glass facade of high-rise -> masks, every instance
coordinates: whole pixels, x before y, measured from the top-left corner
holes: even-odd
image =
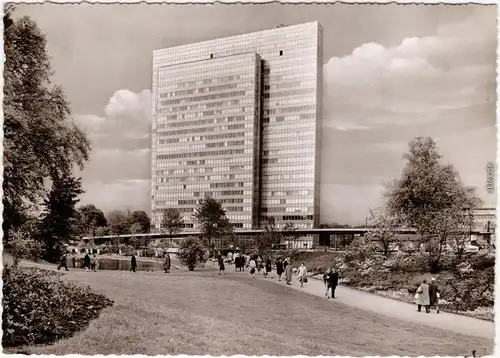
[[[155,51],[153,61],[152,188],[151,204],[153,225],[159,227],[163,208],[173,207],[181,211],[188,228],[195,228],[192,218],[198,200],[209,195],[221,200],[229,218],[236,228],[250,229],[262,227],[266,218],[272,216],[279,227],[291,221],[300,228],[314,228],[319,224],[320,137],[321,121],[322,71],[322,31],[318,22],[284,27]]]

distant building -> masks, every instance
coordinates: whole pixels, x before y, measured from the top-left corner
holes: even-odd
[[[496,226],[496,208],[492,207],[483,207],[477,209],[473,211],[474,223],[474,230],[486,233],[494,233]]]
[[[496,208],[492,207],[484,207],[476,209],[473,213],[474,221],[474,230],[479,232],[481,234],[473,235],[472,240],[479,241],[484,240],[490,244],[490,245],[494,245],[496,237],[495,230],[496,232]]]
[[[228,218],[237,230],[262,228],[267,218],[273,216],[278,228],[291,221],[299,228],[317,228],[319,224],[320,157],[322,78],[322,29],[317,21],[293,26],[283,26],[263,31],[157,50],[153,52],[151,178],[151,214],[153,227],[159,230],[163,209],[176,208],[182,215],[186,230],[197,230],[193,217],[198,201],[207,195],[222,202]]]

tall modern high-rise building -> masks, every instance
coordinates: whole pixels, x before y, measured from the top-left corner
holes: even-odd
[[[208,195],[221,201],[236,229],[255,229],[263,226],[267,217],[272,216],[279,227],[291,221],[299,228],[313,228],[319,225],[320,156],[322,79],[322,29],[318,21],[294,26],[281,26],[268,30],[158,50],[153,53],[152,103],[153,108],[151,162],[151,215],[154,227],[160,228],[163,209],[172,207],[181,211],[187,229],[197,229],[192,217],[199,200]]]

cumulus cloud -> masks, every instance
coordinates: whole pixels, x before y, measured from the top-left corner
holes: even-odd
[[[82,204],[93,204],[105,211],[120,209],[133,208],[147,210],[149,205],[150,141],[151,106],[151,93],[149,89],[137,93],[127,90],[119,90],[113,94],[104,110],[105,116],[87,115],[76,115],[74,120],[87,134],[91,142],[92,150],[89,163],[81,174],[85,192],[80,199]]]
[[[322,221],[362,221],[369,209],[380,202],[383,182],[399,177],[403,164],[401,156],[407,149],[407,142],[417,135],[427,135],[435,138],[447,161],[455,165],[467,185],[475,186],[486,203],[494,204],[495,198],[485,192],[483,170],[487,162],[495,159],[496,43],[496,23],[490,12],[480,10],[470,14],[463,22],[442,24],[435,36],[403,39],[398,46],[386,47],[377,43],[366,43],[353,50],[348,56],[331,58],[324,66],[324,98],[322,182]]]
[[[141,122],[144,120],[144,114],[150,119],[151,107],[151,90],[144,90],[137,94],[128,90],[119,90],[111,97],[108,104],[106,105],[105,110],[106,115],[110,118],[117,118],[118,120],[127,118]]]

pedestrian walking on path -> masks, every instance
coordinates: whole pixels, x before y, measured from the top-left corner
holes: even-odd
[[[435,307],[437,311],[437,314],[439,314],[439,304],[440,294],[435,278],[431,278],[431,282],[429,285],[429,291],[430,305],[431,307]]]
[[[278,281],[281,281],[281,276],[283,273],[283,263],[281,258],[278,258],[276,262],[276,268],[278,277]]]
[[[285,261],[285,277],[286,283],[287,285],[291,285],[292,278],[293,268],[290,262],[289,263],[287,259],[287,261]]]
[[[97,254],[94,253],[91,264],[92,268],[93,271],[96,272],[98,268],[98,258]]]
[[[238,269],[239,268],[241,272],[241,263],[240,254],[238,250],[238,248],[234,254],[233,258],[235,266],[235,273]]]
[[[221,275],[221,273],[226,274],[225,271],[224,259],[222,255],[219,254],[218,262],[219,264],[219,273],[217,274]]]
[[[337,271],[332,267],[330,270],[327,281],[327,296],[328,300],[330,297],[334,299],[335,299],[335,292],[338,285],[339,276]],[[331,296],[328,296],[328,291],[331,291]]]
[[[325,297],[328,297],[328,280],[330,273],[330,269],[329,267],[323,275],[323,282],[325,286]]]
[[[90,269],[90,256],[86,253],[83,260],[83,264],[86,272],[87,271]]]
[[[302,284],[307,283],[307,271],[306,267],[304,263],[302,263],[299,268],[298,271],[298,279],[301,284],[301,288],[304,285]]]
[[[60,264],[59,265],[57,269],[58,270],[59,270],[63,267],[64,267],[66,271],[70,271],[69,270],[67,266],[67,254],[65,251],[62,255]]]
[[[422,283],[417,290],[415,300],[416,298],[417,308],[418,312],[422,312],[421,311],[422,306],[424,306],[426,311],[426,313],[430,313],[430,301],[429,290],[429,286],[426,279],[424,279]]]
[[[267,278],[269,274],[272,270],[272,266],[271,259],[268,257],[266,261],[265,268],[265,277]]]
[[[163,266],[165,273],[169,273],[171,266],[171,262],[169,254],[166,251],[164,254],[164,261]]]
[[[131,261],[131,267],[130,271],[132,272],[136,272],[137,265],[137,261],[135,255],[132,254]]]
[[[255,277],[256,265],[257,265],[255,260],[252,258],[249,263],[250,269],[250,275],[253,277]]]
[[[260,275],[260,273],[263,267],[263,261],[261,257],[259,256],[258,256],[256,261],[257,265],[257,270]]]

